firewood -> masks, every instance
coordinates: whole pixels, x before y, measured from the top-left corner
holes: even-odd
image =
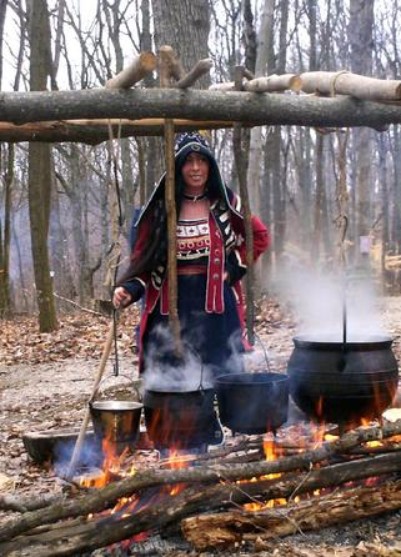
[[[327,443],[316,449],[294,456],[281,458],[270,462],[261,462],[242,464],[217,464],[190,469],[163,471],[158,470],[139,472],[134,476],[107,486],[93,493],[85,494],[73,500],[68,501],[60,505],[52,505],[47,508],[25,513],[23,517],[8,521],[0,526],[0,541],[7,540],[43,524],[56,522],[63,519],[83,516],[101,511],[109,507],[122,497],[128,497],[151,487],[167,485],[200,483],[207,484],[223,481],[237,481],[265,475],[304,470],[310,471],[312,464],[322,462],[337,454],[345,453],[361,443],[393,436],[401,433],[401,419],[396,422],[379,427],[360,428],[346,434],[334,441]],[[395,458],[399,458],[399,453],[393,453]]]
[[[299,75],[293,74],[285,74],[283,75],[274,75],[256,78],[244,83],[244,90],[250,92],[269,92],[290,90],[298,92],[301,88],[302,82]]]
[[[150,73],[156,68],[157,64],[156,56],[151,51],[141,53],[133,60],[131,64],[124,69],[115,76],[106,82],[105,87],[109,89],[127,89],[131,87]]]
[[[242,85],[243,91],[260,93],[267,92],[280,92],[288,90],[299,91],[302,86],[302,82],[300,76],[293,74],[278,75],[274,74],[269,76],[256,78],[249,80],[244,79]],[[208,90],[221,91],[234,91],[236,88],[234,82],[224,82],[211,85]]]
[[[191,86],[200,78],[204,75],[209,72],[213,64],[212,59],[204,59],[197,62],[193,68],[183,77],[176,83],[176,87],[181,89],[185,89]]]
[[[360,99],[375,100],[401,100],[401,81],[380,79],[354,74],[348,71],[332,72],[318,71],[316,72],[305,72],[300,75],[302,83],[301,90],[307,93],[319,93],[333,96],[337,94],[349,95]]]
[[[239,510],[216,514],[191,517],[183,520],[181,524],[185,538],[198,550],[205,550],[212,547],[217,548],[231,545],[245,541],[268,540],[310,530],[318,530],[325,527],[332,526],[381,514],[401,508],[401,479],[393,482],[373,487],[361,487],[341,491],[325,496],[314,497],[296,504],[292,504],[258,512],[246,512]]]
[[[18,496],[11,494],[0,495],[0,510],[7,511],[12,511],[22,513],[35,510],[66,501],[66,495],[43,494],[36,497],[28,496]]]
[[[185,76],[185,71],[178,56],[172,47],[168,45],[162,45],[159,50],[159,71],[160,87],[166,87],[168,86],[165,80],[166,75],[169,82],[173,77],[177,82]]]
[[[152,533],[163,530],[185,518],[214,510],[223,510],[250,502],[282,498],[292,499],[296,495],[310,492],[318,488],[337,486],[352,480],[386,474],[401,470],[401,458],[396,452],[392,454],[338,464],[312,471],[301,476],[296,474],[286,479],[262,480],[258,482],[248,482],[239,484],[229,483],[212,486],[195,486],[184,488],[180,495],[172,496],[155,489],[149,490],[144,496],[145,503],[149,500],[153,503],[137,511],[133,508],[87,520],[74,520],[54,525],[42,526],[12,541],[0,544],[0,555],[20,555],[19,551],[24,548],[24,555],[39,557],[74,555],[122,541],[142,532]],[[393,510],[390,506],[384,510]]]

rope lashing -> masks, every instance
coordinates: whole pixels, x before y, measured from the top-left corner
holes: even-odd
[[[330,96],[334,97],[335,95],[336,97],[336,83],[338,79],[340,76],[351,72],[347,71],[349,70],[343,70],[336,72],[331,80],[330,85]]]

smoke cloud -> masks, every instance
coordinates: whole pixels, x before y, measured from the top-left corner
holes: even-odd
[[[349,273],[346,277],[324,274],[298,267],[290,273],[287,269],[279,272],[277,281],[273,287],[278,297],[293,309],[297,323],[298,333],[341,342],[344,338],[344,333],[347,341],[358,342],[374,336],[385,334],[380,321],[378,294],[372,278],[365,273]]]

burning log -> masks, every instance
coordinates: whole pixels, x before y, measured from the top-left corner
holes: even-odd
[[[333,465],[299,475],[295,474],[288,478],[267,479],[256,482],[228,483],[211,486],[202,486],[182,487],[183,491],[175,496],[155,488],[141,494],[142,508],[128,506],[113,514],[83,521],[68,521],[54,525],[43,526],[11,541],[0,544],[0,554],[5,555],[19,555],[19,551],[24,547],[24,555],[39,557],[74,555],[118,542],[144,532],[151,533],[162,530],[188,517],[212,510],[221,510],[251,502],[264,502],[273,499],[283,498],[290,499],[297,495],[328,487],[332,487],[363,478],[387,475],[401,470],[401,456],[397,453],[390,454]],[[384,492],[382,505],[379,497],[372,491],[376,505],[371,507],[371,515],[401,507],[401,481],[392,494]],[[356,511],[349,511],[349,516],[358,516]],[[346,501],[350,501],[347,490]],[[363,501],[369,497],[365,495]]]
[[[37,497],[33,498],[30,496],[23,497],[10,494],[6,494],[1,496],[0,497],[0,510],[17,512],[22,513],[35,510],[46,507],[50,505],[62,503],[66,501],[66,495],[43,494]]]
[[[305,451],[304,453],[278,459],[274,461],[262,461],[244,464],[215,464],[192,469],[174,470],[158,470],[139,472],[134,476],[106,486],[94,493],[89,493],[60,505],[55,505],[25,514],[23,517],[10,521],[0,526],[0,541],[7,540],[43,524],[55,523],[59,520],[96,513],[108,508],[123,497],[128,497],[151,487],[167,485],[200,483],[207,484],[223,481],[236,481],[249,479],[266,475],[295,471],[309,470],[312,464],[326,461],[335,455],[346,453],[360,444],[401,434],[401,419],[396,422],[367,428],[360,428],[345,434],[341,438],[325,443],[317,449]]]
[[[374,487],[359,487],[338,492],[325,496],[316,497],[299,503],[255,513],[251,513],[238,510],[219,514],[195,516],[183,520],[181,524],[184,537],[198,550],[204,550],[212,547],[217,548],[247,541],[267,540],[309,530],[315,530],[373,516],[401,508],[401,479],[394,482]]]
[[[71,555],[120,541],[145,531],[164,528],[178,523],[181,519],[207,511],[228,509],[232,504],[243,504],[256,499],[263,502],[271,499],[288,498],[317,489],[341,485],[348,481],[370,477],[388,475],[401,470],[401,456],[399,451],[368,458],[359,458],[353,455],[350,461],[333,465],[328,463],[349,453],[361,443],[401,434],[401,421],[379,427],[362,428],[348,433],[336,440],[304,453],[270,462],[260,462],[244,464],[212,464],[191,469],[138,472],[135,476],[110,485],[94,493],[80,497],[75,500],[52,505],[45,509],[27,513],[20,519],[13,520],[0,527],[0,537],[5,543],[0,544],[0,553],[6,555],[28,546],[38,555]],[[133,497],[140,506],[125,509],[124,513],[111,514],[110,509],[122,497]],[[72,521],[71,518],[97,513],[108,509],[108,516],[86,520]],[[184,492],[173,497],[164,490],[178,484]],[[293,472],[281,478],[264,479],[263,475]],[[143,503],[156,495],[156,501],[145,509]],[[229,483],[258,477],[258,482]],[[322,468],[311,471],[311,465],[318,462]],[[62,539],[63,543],[56,554],[55,545]],[[99,529],[106,532],[99,536]],[[65,539],[70,540],[67,546]],[[108,527],[102,528],[105,523]]]

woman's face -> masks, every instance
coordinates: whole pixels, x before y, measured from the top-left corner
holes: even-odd
[[[187,156],[182,167],[182,174],[185,184],[191,188],[199,190],[204,189],[208,178],[210,165],[208,159],[203,155],[193,152]]]

